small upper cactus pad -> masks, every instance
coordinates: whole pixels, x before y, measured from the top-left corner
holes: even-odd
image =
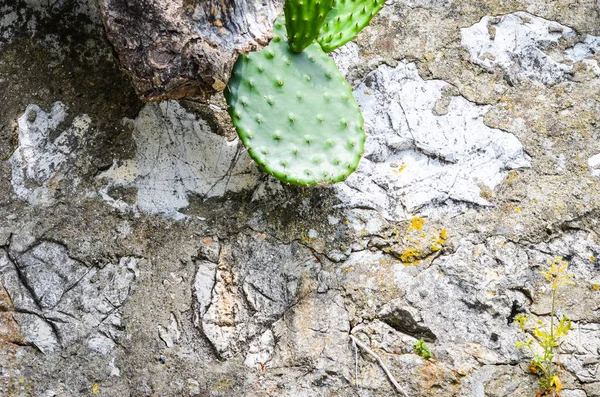
[[[333,0],[285,0],[284,9],[289,46],[295,52],[300,52],[310,45],[317,36],[331,9]]]
[[[333,8],[330,12],[317,37],[317,41],[325,52],[330,52],[340,47],[349,41],[353,40],[361,30],[367,26],[372,18],[380,11],[386,0],[334,0]]]
[[[356,169],[362,154],[366,137],[361,113],[348,84],[338,70],[335,64],[315,42],[300,53],[292,52],[287,43],[283,22],[280,17],[275,23],[274,37],[270,44],[261,51],[240,56],[234,67],[225,95],[233,122],[241,139],[253,159],[268,173],[285,182],[304,186],[341,181]]]

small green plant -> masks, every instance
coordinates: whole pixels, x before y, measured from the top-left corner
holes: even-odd
[[[332,60],[326,54],[355,37],[384,5],[385,0],[286,0],[284,5],[285,15],[275,21],[271,43],[258,52],[241,55],[236,62],[224,93],[229,107],[229,113],[240,138],[251,156],[264,171],[289,184],[308,186],[340,182],[356,169],[363,153],[366,137],[363,117],[350,87]]]
[[[413,346],[415,354],[419,355],[420,356],[424,359],[428,359],[432,357],[432,355],[429,348],[423,339],[420,339],[413,344]]]
[[[533,337],[529,336],[525,339],[517,342],[516,347],[521,348],[527,348],[533,356],[530,366],[531,371],[539,375],[540,396],[552,396],[559,397],[558,393],[563,387],[556,369],[556,364],[560,347],[560,340],[566,337],[572,326],[571,322],[565,314],[560,319],[556,318],[555,306],[557,290],[561,287],[575,284],[572,280],[573,274],[567,273],[568,263],[559,257],[549,260],[549,268],[541,273],[552,287],[552,296],[549,329],[542,326],[542,322],[538,321],[532,331]],[[525,334],[528,320],[526,315],[521,313],[515,317],[515,321]]]

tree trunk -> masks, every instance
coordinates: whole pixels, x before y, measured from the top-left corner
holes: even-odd
[[[281,10],[281,2],[277,0],[254,1],[246,0],[100,0],[101,17],[108,35],[120,59],[121,63],[131,76],[139,97],[145,101],[156,101],[185,98],[205,101],[213,94],[224,89],[233,65],[239,54],[259,49],[268,43],[271,36],[273,21]]]

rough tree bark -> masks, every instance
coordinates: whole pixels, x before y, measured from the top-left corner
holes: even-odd
[[[131,76],[139,97],[145,101],[158,101],[168,99],[194,99],[204,101],[213,94],[224,89],[232,67],[239,54],[262,48],[270,39],[273,19],[281,12],[281,0],[99,0],[101,16],[109,39],[112,43],[123,66]]]

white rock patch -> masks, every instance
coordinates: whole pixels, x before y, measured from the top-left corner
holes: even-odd
[[[244,363],[247,367],[258,368],[271,360],[273,355],[276,343],[272,330],[268,329],[260,337],[256,338],[250,342],[248,351]]]
[[[442,97],[443,90],[451,86],[447,82],[433,80],[425,81],[419,76],[415,64],[402,62],[395,68],[383,65],[368,75],[363,82],[355,89],[354,94],[363,112],[368,137],[363,158],[357,171],[348,178],[345,183],[336,185],[339,197],[347,205],[368,207],[380,210],[386,218],[401,219],[414,212],[439,208],[443,211],[456,208],[455,204],[463,202],[484,205],[489,203],[479,195],[483,187],[492,189],[502,181],[507,170],[530,166],[529,160],[517,138],[512,134],[485,126],[483,117],[490,107],[476,105],[459,96],[451,96],[446,110],[442,115],[433,114],[436,104]]]
[[[174,100],[157,104],[148,104],[141,111],[135,120],[130,121],[134,128],[133,136],[137,147],[135,158],[113,166],[98,177],[108,179],[109,183],[100,193],[102,197],[115,207],[122,209],[132,209],[150,213],[163,213],[177,218],[182,216],[177,210],[188,206],[188,195],[196,195],[204,198],[221,196],[229,192],[237,192],[254,185],[258,175],[243,147],[238,144],[238,140],[228,142],[224,137],[213,134],[207,123],[188,112]],[[138,189],[136,203],[132,205],[110,196],[109,189],[112,185]]]
[[[178,343],[181,336],[181,332],[179,329],[176,317],[173,313],[171,313],[168,325],[165,327],[161,325],[158,325],[158,332],[160,337],[165,344],[167,348],[171,348]]]
[[[567,49],[565,52],[567,58],[575,62],[583,61],[591,57],[600,51],[600,37],[587,35],[583,42],[575,44],[572,48]]]
[[[588,159],[588,165],[590,169],[592,176],[600,177],[600,153],[598,154],[593,156]]]
[[[584,41],[567,50],[562,54],[555,54],[554,58],[549,54],[551,47],[557,44],[563,40],[576,37],[576,32],[567,26],[535,16],[525,12],[517,12],[500,17],[485,16],[481,21],[470,27],[461,29],[462,43],[467,49],[473,62],[492,72],[498,66],[515,82],[524,79],[529,79],[546,84],[552,84],[565,80],[568,74],[573,68],[572,63],[586,60],[597,50],[600,43],[600,38],[588,35]]]
[[[52,203],[55,183],[61,179],[68,171],[72,162],[76,157],[77,148],[81,146],[85,139],[91,120],[88,115],[77,116],[70,127],[65,130],[56,138],[51,138],[54,132],[65,119],[67,107],[60,102],[55,102],[49,113],[44,112],[38,105],[29,105],[24,113],[18,120],[18,134],[19,146],[8,161],[12,167],[12,186],[18,197],[32,204],[46,205]]]

